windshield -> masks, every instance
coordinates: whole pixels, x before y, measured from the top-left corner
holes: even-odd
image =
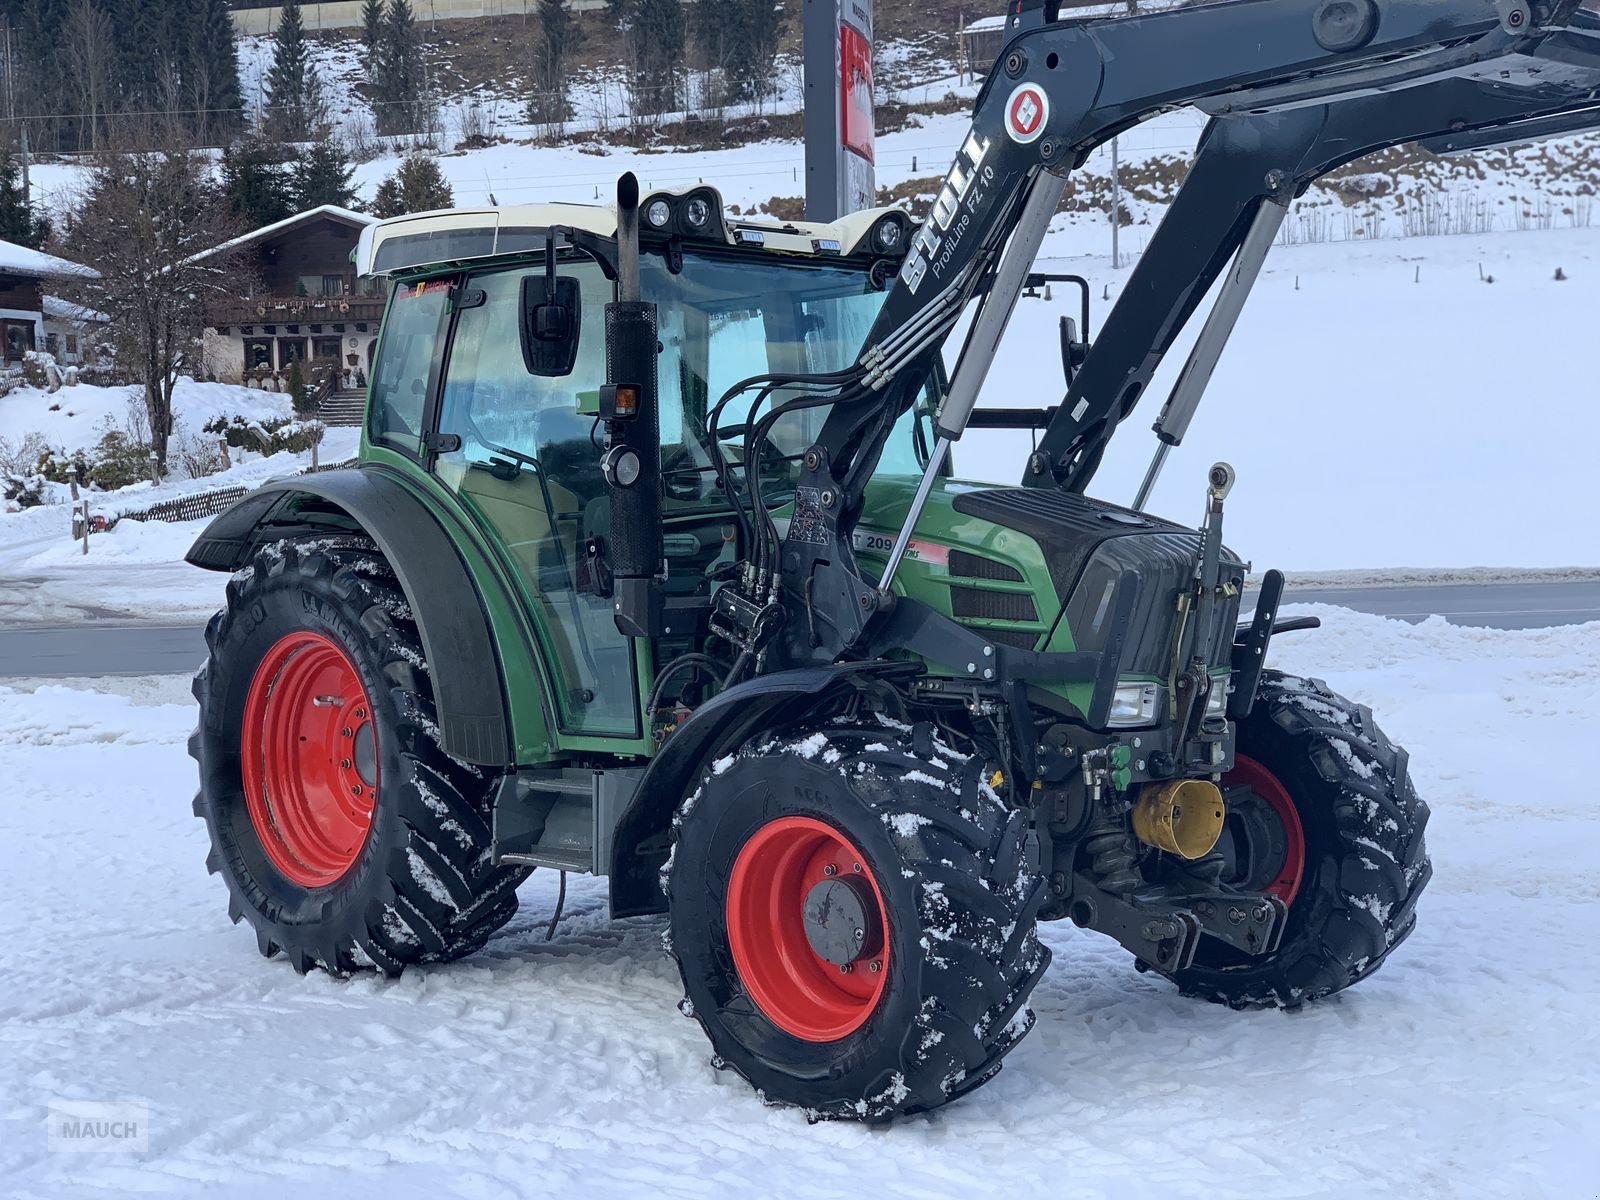
[[[663,466],[668,502],[697,503],[714,497],[707,413],[730,388],[749,378],[766,374],[801,375],[838,371],[853,365],[886,297],[862,266],[783,259],[768,265],[743,257],[685,254],[682,272],[674,274],[660,255],[647,255],[642,265],[643,296],[659,304],[661,353],[659,380]],[[769,500],[792,487],[800,455],[818,438],[829,409],[818,408],[789,413],[774,426],[761,469]],[[932,409],[934,383],[931,379],[913,412],[905,414],[885,448],[877,474],[921,476],[926,460],[927,438],[918,428]],[[719,416],[718,433],[729,462],[743,458],[743,435],[756,392],[735,397]],[[795,393],[780,391],[762,406],[762,413]]]

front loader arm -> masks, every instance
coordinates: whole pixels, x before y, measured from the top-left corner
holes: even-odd
[[[888,590],[924,499],[953,441],[960,437],[1071,170],[1112,136],[1160,112],[1205,101],[1225,111],[1238,107],[1298,108],[1341,95],[1420,85],[1526,59],[1549,33],[1569,25],[1579,0],[1527,5],[1515,0],[1242,0],[1113,20],[1059,23],[1049,0],[1011,0],[1011,39],[977,103],[973,125],[848,380],[837,386],[828,420],[801,473],[793,518],[780,556],[759,552],[756,586],[770,569],[787,599],[786,661],[831,662],[859,644],[876,615],[893,604]],[[923,486],[881,580],[868,584],[857,572],[850,541],[865,491],[895,421],[910,407],[968,301],[983,298],[935,423],[939,440]],[[1119,396],[1093,398],[1109,411]]]
[[[1406,90],[1280,112],[1214,119],[1203,134],[1191,169],[1027,465],[1023,485],[1086,491],[1116,426],[1132,414],[1171,347],[1269,206],[1277,206],[1276,218],[1319,177],[1379,150],[1418,141],[1439,151],[1495,145],[1600,126],[1600,99],[1549,88],[1526,90],[1455,78]],[[1175,446],[1174,434],[1158,424],[1163,442]]]

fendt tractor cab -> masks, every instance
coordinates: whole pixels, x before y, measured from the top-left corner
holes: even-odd
[[[668,913],[667,944],[718,1063],[813,1116],[879,1120],[944,1104],[987,1081],[1034,1021],[1026,1001],[1050,961],[1036,922],[1065,919],[1108,936],[1187,994],[1237,1007],[1302,1005],[1369,976],[1410,932],[1430,868],[1406,758],[1358,704],[1263,667],[1278,621],[1281,575],[1262,575],[1253,616],[1239,624],[1248,567],[1221,540],[1232,470],[1219,463],[1196,489],[1197,531],[1130,509],[1084,496],[1110,438],[1214,283],[1219,296],[1160,421],[1156,472],[1185,430],[1290,203],[1314,179],[1369,152],[1416,141],[1442,153],[1600,125],[1595,17],[1572,4],[1503,0],[1239,0],[1117,20],[1064,21],[1047,0],[1012,0],[1004,48],[951,173],[924,223],[887,209],[824,225],[731,219],[713,187],[645,194],[625,176],[615,206],[556,205],[422,214],[371,227],[357,251],[361,271],[393,282],[356,467],[267,485],[215,521],[190,553],[195,565],[233,573],[197,682],[199,799],[234,919],[251,923],[263,953],[336,974],[451,960],[474,952],[516,911],[516,889],[534,867],[607,877],[614,917]],[[1087,315],[1062,325],[1063,403],[973,410],[997,348],[1073,169],[1110,136],[1157,112],[1194,103],[1212,115],[1191,173],[1120,301],[1092,340]],[[955,444],[972,423],[1035,430],[1015,487],[964,480]],[[964,318],[967,340],[947,375],[942,347]]]

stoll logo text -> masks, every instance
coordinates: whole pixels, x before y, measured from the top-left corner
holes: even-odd
[[[992,142],[974,132],[969,135],[926,220],[916,236],[912,253],[902,267],[901,278],[913,295],[918,292],[930,268],[939,275],[942,249],[944,262],[961,239],[971,218],[971,212],[962,213],[963,203],[970,198],[975,206],[983,190],[974,191],[975,184],[992,182],[994,170],[983,166]]]
[[[51,1152],[84,1153],[146,1153],[149,1148],[149,1110],[146,1105],[132,1102],[99,1102],[58,1099],[47,1104],[47,1150]]]

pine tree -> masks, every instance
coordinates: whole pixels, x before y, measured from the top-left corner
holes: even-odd
[[[343,144],[331,130],[325,127],[309,151],[299,159],[294,171],[293,186],[296,203],[301,212],[324,205],[352,208],[357,207],[357,191],[353,183],[354,171]]]
[[[0,240],[38,249],[49,236],[49,225],[35,210],[24,193],[20,164],[5,158],[0,160]]]
[[[635,89],[635,108],[637,112],[657,113],[675,110],[678,106],[680,84],[685,50],[686,32],[682,0],[636,0],[628,34],[628,42],[637,81]]]
[[[385,0],[365,0],[362,10],[363,41],[369,60],[381,50],[386,20],[386,11]]]
[[[731,30],[727,66],[737,88],[737,97],[741,99],[759,99],[773,89],[774,66],[786,16],[785,9],[771,0],[734,0],[730,6]]]
[[[191,105],[198,113],[197,133],[202,145],[213,145],[236,134],[242,122],[243,94],[239,72],[238,45],[229,0],[200,0],[193,42],[195,59],[190,76]]]
[[[293,179],[287,164],[290,156],[284,146],[267,141],[259,135],[251,135],[229,147],[222,159],[222,194],[230,210],[249,228],[253,229],[272,224],[293,215],[296,199]]]
[[[293,137],[318,123],[323,114],[320,82],[312,64],[299,3],[291,1],[284,4],[274,36],[273,62],[265,84],[271,114],[268,125],[286,137]]]
[[[401,163],[395,174],[384,180],[378,189],[371,210],[374,215],[382,219],[414,213],[454,207],[453,193],[435,159],[413,154]]]
[[[528,119],[535,123],[557,123],[565,120],[570,113],[567,91],[569,57],[581,40],[582,32],[565,0],[539,0],[539,18],[542,37],[531,72],[532,91],[528,106]]]
[[[426,52],[415,18],[410,0],[392,0],[378,52],[373,57],[371,76],[377,127],[380,134],[416,132],[426,125],[433,103],[427,76]]]
[[[236,133],[242,106],[235,35],[229,0],[4,0],[0,18],[11,23],[14,72],[12,91],[18,114],[38,117],[28,125],[35,150],[68,152],[97,148],[105,138],[128,147],[145,147],[177,137],[212,145]]]

